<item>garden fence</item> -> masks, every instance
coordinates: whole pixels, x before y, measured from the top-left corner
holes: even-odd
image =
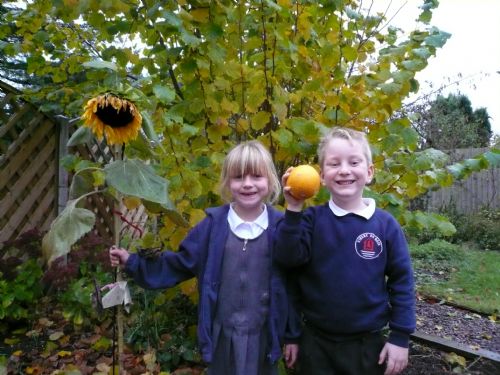
[[[71,178],[60,165],[60,158],[68,152],[66,146],[71,129],[67,122],[56,120],[41,113],[35,106],[20,99],[18,90],[0,81],[0,249],[4,241],[13,240],[26,231],[36,229],[43,232],[49,229],[52,222],[66,205]],[[96,214],[95,232],[106,239],[113,239],[113,214],[113,201],[100,194],[93,194],[87,199],[86,208],[93,210]],[[93,144],[81,145],[70,151],[90,160],[99,161],[110,157],[109,149],[103,143],[92,142]],[[146,218],[144,207],[140,207],[134,210],[128,211],[123,208],[122,216],[126,221],[122,222],[121,231],[137,236],[138,232],[126,222],[142,227]]]
[[[454,210],[458,213],[463,214],[473,213],[485,208],[488,209],[500,209],[500,168],[496,167],[474,173],[467,180],[457,181],[450,187],[427,193],[425,197],[425,210],[435,212],[439,212],[447,210]],[[474,157],[488,151],[488,148],[469,148],[465,149],[458,149],[447,152],[450,157],[451,162]]]

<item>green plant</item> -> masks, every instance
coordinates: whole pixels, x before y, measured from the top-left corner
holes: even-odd
[[[171,370],[187,362],[201,363],[196,343],[196,328],[197,318],[196,307],[187,296],[183,295],[176,287],[163,292],[146,290],[141,289],[132,284],[131,291],[134,302],[129,319],[129,327],[126,333],[126,341],[132,345],[135,351],[146,351],[151,348],[155,348],[157,359],[163,370]]]
[[[26,319],[30,320],[36,311],[36,302],[42,295],[42,289],[39,282],[42,274],[42,270],[35,259],[29,259],[15,268],[16,275],[11,280],[4,279],[1,273],[2,279],[0,282],[0,294],[1,298],[0,309],[0,320],[21,320]]]
[[[435,239],[423,244],[415,245],[411,246],[411,255],[413,259],[419,259],[427,261],[425,262],[442,261],[447,261],[459,259],[463,258],[463,251],[461,247],[457,245],[441,239]]]
[[[454,221],[457,228],[457,232],[453,237],[454,240],[458,242],[473,242],[477,244],[480,249],[487,250],[500,250],[500,209],[482,209],[482,210],[471,215],[460,215]]]
[[[97,321],[101,321],[105,316],[104,314],[98,314],[96,310],[92,304],[91,295],[94,290],[93,278],[86,276],[80,276],[80,277],[71,281],[63,292],[56,295],[56,300],[62,305],[63,317],[77,326],[86,325],[91,325]],[[96,272],[93,275],[98,281],[106,279],[107,275]]]

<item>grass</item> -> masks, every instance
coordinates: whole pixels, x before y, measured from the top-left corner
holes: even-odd
[[[500,310],[500,251],[486,251],[470,249],[464,246],[455,245],[442,240],[433,240],[425,244],[409,246],[411,253],[416,277],[417,289],[421,294],[433,296],[488,314],[497,314]]]

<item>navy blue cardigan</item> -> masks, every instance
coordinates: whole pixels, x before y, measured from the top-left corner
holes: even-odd
[[[229,205],[206,209],[207,216],[191,230],[180,245],[178,252],[166,251],[162,252],[159,258],[149,259],[131,253],[124,270],[141,286],[148,289],[162,289],[170,287],[193,277],[197,277],[199,294],[198,317],[198,340],[201,354],[204,362],[211,363],[214,346],[212,339],[212,325],[216,310],[219,289],[221,282],[221,269],[225,243],[230,229],[227,220]],[[300,324],[297,313],[288,314],[291,308],[285,287],[286,281],[284,271],[273,263],[270,284],[270,306],[268,324],[269,353],[267,353],[268,359],[273,363],[280,358],[282,351],[281,347],[285,340],[292,342],[298,338],[300,331]],[[269,224],[267,232],[269,245],[273,243],[273,237],[277,221],[284,215],[272,207],[268,205]]]

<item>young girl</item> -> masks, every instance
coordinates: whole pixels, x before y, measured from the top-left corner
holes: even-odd
[[[224,161],[220,183],[221,196],[230,203],[222,206],[207,209],[205,218],[191,230],[181,244],[178,252],[165,251],[156,259],[142,258],[136,254],[130,254],[124,249],[114,247],[110,248],[110,259],[113,266],[121,266],[140,286],[150,289],[166,288],[193,277],[197,277],[199,292],[198,321],[198,341],[203,360],[207,362],[209,375],[277,375],[277,364],[285,338],[292,341],[298,337],[299,323],[290,307],[285,287],[285,275],[272,261],[272,240],[277,220],[283,215],[270,205],[280,194],[280,185],[270,153],[258,141],[250,141],[238,145],[231,150]],[[287,366],[293,366],[297,353],[297,345],[288,343],[285,347],[285,358]]]

